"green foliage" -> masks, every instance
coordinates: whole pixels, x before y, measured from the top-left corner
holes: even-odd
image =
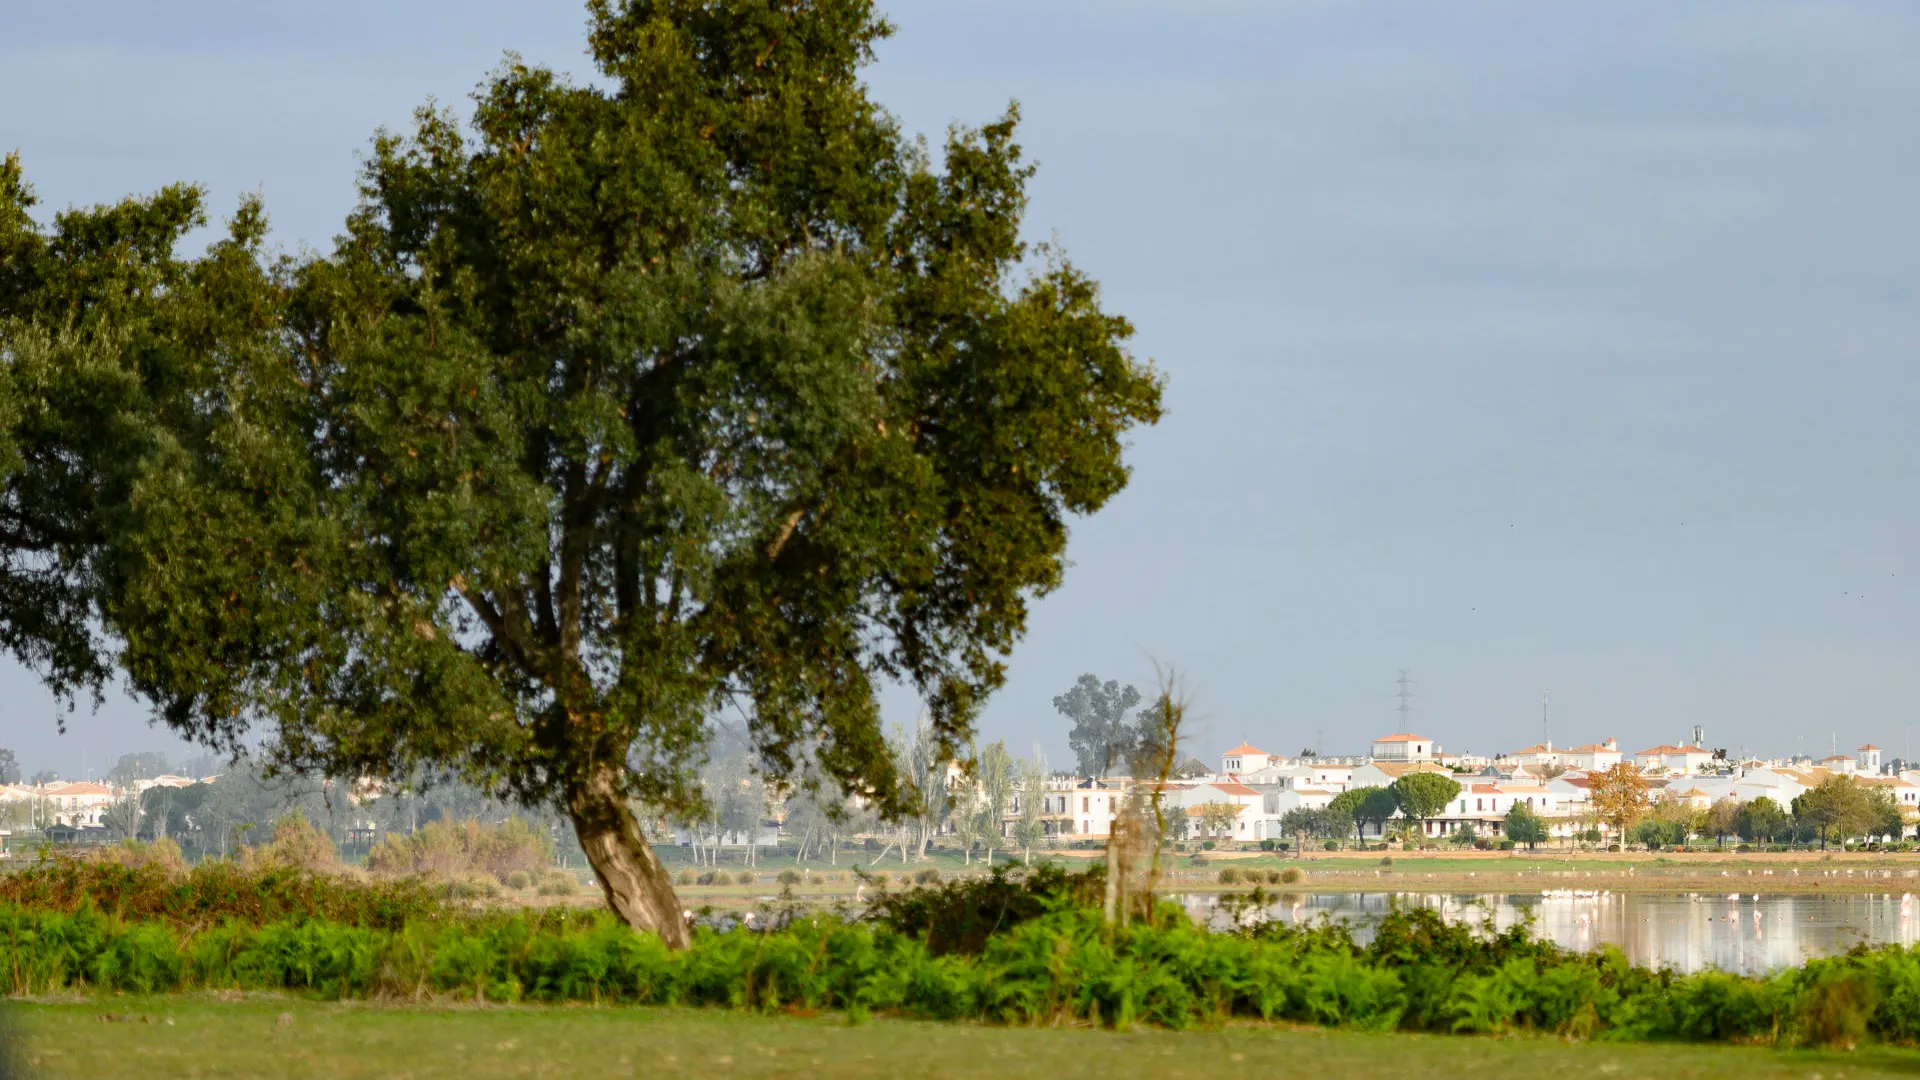
[[[1049,903],[970,941],[968,949],[920,929],[801,913],[766,931],[697,929],[690,949],[679,954],[599,913],[502,914],[381,929],[325,920],[222,925],[194,933],[170,923],[127,921],[86,906],[69,913],[0,906],[0,992],[47,995],[75,988],[146,993],[185,990],[277,990],[331,997],[437,997],[491,1001],[581,1001],[730,1008],[764,1012],[824,1009],[1024,1025],[1075,1023],[1188,1028],[1240,1018],[1380,1030],[1501,1034],[1534,1032],[1576,1038],[1766,1042],[1846,1047],[1870,1040],[1907,1044],[1920,1036],[1920,952],[1895,945],[1855,951],[1757,979],[1710,971],[1686,976],[1633,968],[1617,950],[1570,954],[1533,938],[1525,925],[1501,931],[1444,920],[1428,909],[1392,911],[1364,947],[1339,925],[1259,925],[1233,935],[1207,932],[1170,907],[1151,920],[1113,929],[1089,905]]]
[[[274,823],[272,840],[256,847],[243,847],[240,854],[242,867],[249,869],[285,868],[312,873],[338,871],[341,867],[337,851],[329,837],[309,822],[303,814],[297,811]]]
[[[1218,874],[1218,879],[1221,884],[1236,884],[1240,882],[1242,877],[1241,871],[1237,868],[1229,866],[1221,869]]]
[[[692,773],[719,700],[743,700],[769,775],[792,775],[802,745],[811,767],[882,808],[906,798],[881,742],[876,686],[901,680],[921,692],[942,746],[963,738],[1026,623],[1029,602],[1063,580],[1070,520],[1096,511],[1126,484],[1126,435],[1160,416],[1161,377],[1126,351],[1131,326],[1101,307],[1097,284],[1054,251],[1041,259],[1021,240],[1029,177],[1013,114],[953,133],[931,155],[871,98],[861,72],[887,28],[868,0],[738,4],[591,3],[592,78],[576,83],[515,61],[486,79],[469,120],[422,108],[410,136],[379,135],[360,179],[362,197],[332,253],[273,265],[261,254],[262,212],[243,207],[230,241],[201,260],[176,261],[175,244],[205,217],[192,188],[36,226],[16,160],[0,176],[0,313],[8,346],[0,376],[0,471],[7,474],[10,558],[0,579],[0,639],[58,686],[100,683],[111,656],[179,731],[232,742],[249,716],[270,717],[286,763],[357,777],[443,765],[529,802],[565,801],[582,826],[638,843],[625,799],[689,808],[702,800]]]
[[[1053,699],[1054,708],[1072,722],[1069,740],[1080,774],[1089,777],[1105,776],[1129,764],[1140,738],[1140,731],[1132,714],[1143,698],[1137,688],[1110,680],[1104,682],[1089,672],[1080,676],[1069,690]]]
[[[550,838],[516,816],[496,825],[483,825],[471,818],[459,822],[433,821],[411,834],[389,833],[368,855],[368,868],[375,873],[393,875],[413,874],[447,878],[479,873],[503,882],[516,871],[532,874],[544,871],[552,862],[553,846]]]
[[[1408,817],[1423,822],[1439,813],[1444,806],[1459,794],[1461,788],[1458,782],[1445,775],[1428,772],[1410,772],[1398,778],[1391,787],[1399,807]]]
[[[1835,775],[1793,800],[1792,811],[1796,823],[1817,837],[1824,849],[1830,839],[1843,841],[1866,833],[1878,825],[1881,817],[1866,787],[1858,784],[1852,776]]]
[[[168,877],[184,876],[188,868],[183,854],[177,844],[167,838],[151,842],[126,840],[99,853],[96,858],[100,861],[136,870],[151,868]]]
[[[282,864],[248,869],[231,862],[207,860],[184,872],[171,859],[86,859],[56,855],[0,875],[0,904],[53,913],[72,913],[84,908],[129,919],[191,925],[230,922],[255,926],[286,919],[329,919],[377,929],[396,929],[411,921],[445,919],[455,914],[432,891],[414,879],[364,883],[346,877],[312,873]]]
[[[1103,887],[1103,870],[1073,874],[1049,863],[1034,867],[996,867],[987,875],[961,878],[936,887],[881,893],[868,905],[867,918],[921,942],[936,955],[979,953],[992,935],[1057,910],[1100,903]]]
[[[508,873],[504,883],[510,888],[517,890],[523,890],[529,888],[533,883],[532,876],[525,870],[517,869]]]
[[[1505,817],[1503,828],[1507,840],[1514,844],[1524,844],[1531,848],[1550,839],[1547,823],[1525,803],[1515,802]]]

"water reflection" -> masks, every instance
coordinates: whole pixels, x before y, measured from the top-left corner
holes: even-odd
[[[1920,906],[1910,894],[1834,895],[1656,894],[1555,890],[1546,893],[1456,894],[1365,892],[1284,896],[1267,909],[1270,916],[1286,923],[1310,922],[1325,916],[1353,923],[1359,940],[1371,938],[1371,925],[1393,905],[1434,907],[1449,919],[1480,923],[1490,912],[1497,928],[1510,927],[1525,910],[1533,914],[1535,933],[1566,948],[1584,950],[1613,944],[1636,964],[1690,972],[1711,968],[1752,975],[1799,964],[1809,958],[1841,953],[1859,943],[1912,945],[1920,936]],[[1192,914],[1222,927],[1228,917],[1215,895],[1192,895],[1182,899]]]

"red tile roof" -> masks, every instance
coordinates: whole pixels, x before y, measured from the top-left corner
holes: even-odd
[[[1267,757],[1266,752],[1259,749],[1249,744],[1244,743],[1225,752],[1228,755],[1260,754]]]
[[[105,786],[97,783],[87,782],[73,782],[48,793],[55,794],[62,796],[77,795],[108,795],[112,794],[111,790]]]
[[[1214,782],[1211,786],[1228,794],[1243,796],[1253,796],[1261,794],[1257,790],[1242,783],[1228,782]]]
[[[1373,739],[1373,743],[1387,743],[1417,741],[1430,741],[1426,737],[1412,734],[1394,734]]]

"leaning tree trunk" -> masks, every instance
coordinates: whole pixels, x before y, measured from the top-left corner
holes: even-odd
[[[565,801],[581,845],[614,912],[630,926],[657,934],[669,948],[682,949],[690,945],[690,934],[670,878],[641,831],[633,813],[617,788],[610,769],[598,768],[568,790]]]

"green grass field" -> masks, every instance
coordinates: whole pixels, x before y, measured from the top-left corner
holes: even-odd
[[[382,1006],[324,1003],[275,997],[172,996],[19,1003],[8,1007],[43,1080],[116,1077],[436,1078],[729,1077],[944,1080],[948,1078],[1201,1078],[1316,1073],[1332,1076],[1438,1078],[1465,1075],[1578,1075],[1599,1080],[1713,1078],[1827,1080],[1920,1073],[1920,1051],[1874,1048],[1855,1052],[1784,1052],[1758,1047],[1568,1043],[1546,1038],[1496,1039],[1394,1035],[1246,1027],[1186,1033],[1011,1029],[880,1020],[853,1027],[836,1017],[766,1018],[727,1013],[660,1009]]]

